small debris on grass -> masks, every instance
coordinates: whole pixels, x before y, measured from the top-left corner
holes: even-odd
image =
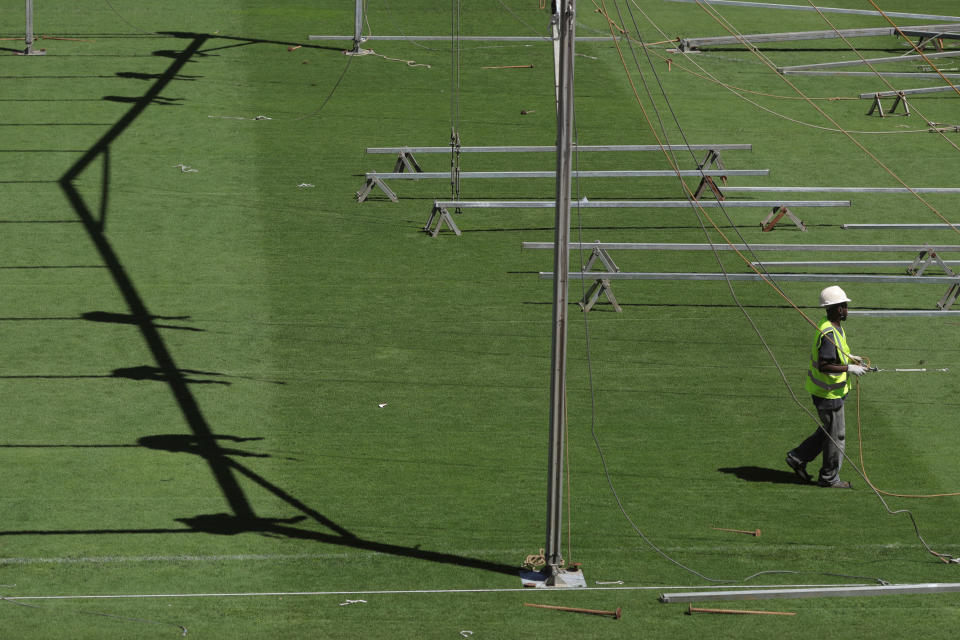
[[[461,629],[460,634],[463,638],[468,638],[473,635],[473,631],[469,630],[462,630]]]
[[[180,168],[181,173],[191,173],[198,172],[198,170],[191,167],[182,163],[177,163],[179,164],[173,165],[176,168]]]
[[[389,403],[384,402],[382,403],[378,403],[378,407],[380,408],[384,408]]]
[[[362,599],[355,600],[351,600],[349,599],[344,602],[340,603],[339,606],[346,606],[361,603],[367,603],[367,601]]]
[[[290,52],[294,51],[302,47],[302,45],[295,45],[297,46],[292,46],[287,48],[287,51]]]
[[[520,114],[522,115],[526,115],[531,114],[536,112],[536,110],[521,110]]]
[[[313,184],[306,183],[302,183],[297,185],[298,188],[313,188],[316,186]]]
[[[617,580],[615,581],[595,581],[595,584],[600,585],[622,585],[624,584],[623,580]]]

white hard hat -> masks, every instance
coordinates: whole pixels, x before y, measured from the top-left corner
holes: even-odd
[[[841,287],[834,285],[823,289],[820,293],[820,307],[827,307],[842,303],[851,301],[847,296]]]

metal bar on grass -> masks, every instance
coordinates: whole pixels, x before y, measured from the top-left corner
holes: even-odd
[[[674,2],[701,3],[707,4],[756,8],[766,8],[829,13],[874,16],[880,16],[885,15],[892,18],[927,19],[942,20],[960,20],[960,17],[914,13],[894,12],[881,12],[873,10],[851,9],[804,5],[780,4],[761,2],[751,2],[740,0],[668,0]]]
[[[858,230],[871,229],[937,229],[960,228],[960,222],[956,223],[852,223],[840,225],[842,229]]]
[[[686,145],[673,144],[664,146],[656,145],[573,145],[574,150],[581,152],[636,151],[659,151],[663,149],[674,151],[693,150],[752,150],[752,144],[694,144]],[[556,145],[534,145],[532,146],[460,146],[460,153],[507,153],[530,152],[556,152]],[[393,154],[405,152],[418,153],[450,153],[450,146],[395,147],[373,147],[365,149],[367,154]]]
[[[606,200],[600,201],[582,200],[573,203],[573,207],[584,208],[678,208],[699,206],[703,207],[746,208],[763,208],[784,206],[805,207],[849,207],[852,203],[848,200],[799,200],[725,201],[719,202],[715,200],[694,201],[686,200],[632,200],[622,201]],[[552,208],[556,205],[551,201],[439,201],[434,202],[434,207],[451,208]]]
[[[785,74],[803,70],[829,69],[850,66],[879,63],[923,60],[933,58],[938,58],[955,57],[960,56],[960,51],[948,51],[946,52],[931,53],[919,55],[905,55],[889,57],[850,60],[800,65],[795,65],[776,68],[779,73]]]
[[[774,42],[863,37],[893,36],[899,34],[895,27],[883,27],[881,28],[870,28],[792,32],[765,33],[759,34],[744,34],[737,36],[718,36],[680,39],[679,48],[684,51],[712,46],[736,45],[746,43],[756,44]],[[936,35],[954,30],[960,30],[960,24],[941,24],[937,25],[916,26],[909,29],[901,28],[900,32],[906,35]]]
[[[603,170],[573,171],[573,177],[586,178],[673,177],[678,175],[682,177],[723,176],[731,177],[738,176],[764,176],[769,175],[769,169],[755,170],[716,170],[697,169],[693,170]],[[505,178],[556,178],[556,171],[477,171],[473,172],[460,172],[460,178],[500,179]],[[444,172],[418,172],[414,173],[402,172],[369,172],[364,175],[367,178],[419,180],[424,179],[449,179],[450,171]]]
[[[918,187],[914,188],[896,187],[840,187],[818,186],[727,186],[721,189],[725,192],[748,193],[865,193],[939,193],[948,194],[955,193],[960,194],[960,188],[952,187]]]
[[[868,93],[859,94],[859,99],[873,99],[877,97],[885,98],[898,97],[898,95],[913,95],[957,91],[956,87],[952,85],[943,86],[922,88],[894,90],[890,90]]]
[[[952,251],[960,251],[960,245],[895,245],[871,244],[854,245],[832,244],[722,244],[652,243],[618,243],[585,242],[581,243],[570,243],[573,247],[589,249],[594,248],[606,250],[645,250],[690,251],[736,250],[741,251],[827,251],[839,253],[846,252],[905,252],[932,251],[940,253]],[[543,242],[522,242],[522,249],[552,249],[554,244]]]
[[[960,284],[960,276],[911,276],[848,274],[803,274],[791,273],[785,274],[727,273],[655,272],[570,272],[568,276],[570,280],[595,280],[599,278],[607,280],[677,280],[700,281],[757,281],[767,279],[779,281],[880,283],[907,284],[923,283],[928,284]],[[553,272],[539,272],[539,279],[553,280]]]
[[[960,583],[927,583],[917,584],[887,585],[784,589],[695,592],[663,594],[659,598],[661,602],[669,604],[709,601],[745,600],[784,598],[842,597],[881,595],[901,595],[956,592],[960,591]]]

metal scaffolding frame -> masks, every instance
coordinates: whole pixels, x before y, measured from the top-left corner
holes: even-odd
[[[574,178],[615,178],[700,177],[765,176],[769,175],[769,169],[751,170],[701,169],[679,170],[607,170],[573,171]],[[451,171],[442,172],[387,172],[383,173],[369,172],[365,173],[365,184],[356,194],[357,202],[364,202],[376,186],[393,202],[397,202],[400,198],[383,180],[409,180],[450,179]],[[555,178],[555,172],[549,171],[476,171],[459,173],[460,179]]]
[[[593,257],[581,271],[569,274],[569,279],[593,279],[594,283],[579,304],[588,312],[603,293],[617,311],[622,310],[612,292],[611,279],[652,280],[753,281],[767,279],[782,281],[825,282],[830,281],[867,283],[874,282],[907,284],[911,283],[948,284],[948,289],[936,304],[939,310],[948,310],[960,294],[960,277],[947,265],[960,263],[960,261],[943,261],[940,252],[960,252],[960,245],[946,245],[934,247],[927,245],[825,245],[765,244],[749,245],[662,243],[605,243],[599,242],[571,243],[571,249],[590,250]],[[715,251],[726,250],[749,251],[829,251],[837,253],[852,252],[918,252],[913,262],[897,261],[752,262],[754,266],[906,266],[907,275],[780,273],[776,274],[742,273],[642,272],[622,272],[609,256],[608,250],[631,250],[690,251]],[[940,266],[946,276],[923,276],[924,270],[933,265]],[[522,249],[547,249],[552,245],[540,242],[522,242]],[[597,255],[601,256],[606,272],[590,271]],[[540,279],[553,278],[552,272],[540,272]]]
[[[789,206],[806,207],[849,207],[852,203],[848,200],[772,200],[750,201],[730,201],[704,200],[700,201],[682,200],[627,200],[623,201],[605,200],[590,201],[584,198],[574,204],[579,209],[602,208],[621,208],[630,209],[653,208],[683,208],[696,207],[713,208],[717,207],[744,208],[773,208],[774,214]],[[487,201],[435,200],[424,230],[434,237],[438,236],[444,224],[458,236],[462,234],[450,213],[451,209],[459,210],[472,208],[487,209],[530,209],[551,208],[555,206],[553,201]]]
[[[681,39],[679,45],[680,51],[690,51],[712,46],[740,45],[746,42],[753,44],[809,40],[864,37],[898,36],[900,32],[906,35],[929,39],[952,36],[954,32],[960,31],[960,23],[903,27],[899,29],[892,27],[805,31],[752,34],[745,34],[738,36],[718,36]]]

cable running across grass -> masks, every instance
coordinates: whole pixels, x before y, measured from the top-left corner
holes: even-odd
[[[852,143],[872,160],[898,183],[909,191],[914,197],[958,234],[960,234],[960,228],[954,225],[937,209],[912,188],[878,157],[855,138],[834,119],[814,102],[810,101],[800,89],[785,76],[778,73],[777,76],[799,95],[805,98],[810,106],[829,122]],[[768,59],[759,52],[757,48],[744,38],[742,34],[737,30],[714,9],[708,5],[698,1],[697,4],[750,50],[762,60],[776,73],[776,66]]]
[[[768,94],[738,87],[724,82],[708,71],[692,57],[687,56],[691,63],[705,75],[701,76],[678,63],[677,67],[683,71],[724,87],[739,98],[759,109],[776,117],[799,125],[819,130],[840,133],[841,130],[798,120],[764,106],[745,96],[740,91],[778,99],[801,100],[823,100],[832,101],[842,99],[855,99],[847,97],[797,97]],[[928,133],[928,128],[904,131],[847,131],[851,133],[861,135],[894,135],[920,133]],[[666,38],[666,35],[643,11],[636,3],[636,0],[629,0],[653,26]],[[653,52],[662,60],[667,60],[666,56]],[[603,16],[609,20],[609,16]]]
[[[769,277],[769,274],[763,274],[753,266],[749,260],[745,258],[741,252],[735,248],[730,241],[705,210],[701,207],[697,205],[696,200],[688,187],[681,181],[681,183],[692,205],[699,210],[698,219],[701,214],[709,220],[714,229],[735,252],[753,271],[759,275],[761,279],[769,285],[796,311],[812,326],[816,329],[816,325]],[[819,421],[812,414],[797,398],[790,387],[782,368],[767,344],[759,330],[753,322],[749,315],[740,303],[734,292],[732,285],[727,278],[728,286],[738,306],[748,319],[772,359],[778,370],[784,383],[797,405],[809,415],[819,427]],[[676,172],[677,166],[675,161],[663,146],[664,143],[660,141],[660,137],[656,133],[636,90],[636,88],[628,71],[620,49],[613,34],[611,24],[611,35],[613,38],[629,81],[638,103],[651,130],[664,151],[664,155]],[[947,562],[952,560],[951,556],[935,552],[926,542],[920,533],[915,519],[912,513],[907,510],[892,511],[880,494],[875,492],[875,493],[887,511],[892,515],[903,513],[909,517],[913,525],[917,537],[926,549],[929,552],[943,561]],[[639,529],[630,520],[628,516],[627,518],[633,527],[650,546],[676,564],[706,579],[709,579],[677,562],[665,554],[650,543]],[[863,475],[850,458],[845,453],[845,457],[861,476]],[[659,77],[654,69],[653,72],[659,83]],[[669,106],[669,99],[664,91],[664,96],[667,100]],[[718,254],[714,252],[719,264],[720,262]],[[608,474],[608,482],[611,482],[611,490],[613,487]],[[603,15],[608,15],[605,10],[605,5]],[[661,91],[663,91],[662,83],[661,85]],[[628,39],[628,46],[631,44]],[[722,263],[720,268],[723,269]],[[619,505],[619,497],[617,500]],[[651,63],[651,68],[654,66]],[[676,124],[679,128],[679,123]],[[726,270],[723,271],[726,275]],[[675,123],[676,118],[674,114]],[[621,511],[623,511],[622,504]],[[705,226],[704,230],[706,234]],[[604,467],[606,471],[605,463]]]
[[[945,562],[956,562],[958,561],[951,556],[933,551],[925,541],[921,535],[915,519],[911,512],[904,510],[894,512],[889,507],[886,502],[882,497],[881,494],[888,495],[898,495],[878,490],[870,481],[863,470],[859,469],[848,456],[844,454],[845,458],[871,488],[875,493],[888,512],[892,515],[903,513],[908,515],[914,527],[917,537],[927,550],[930,553]],[[767,345],[765,340],[745,309],[739,303],[733,290],[733,289],[728,280],[728,285],[733,296],[738,305],[750,322],[777,368],[794,401],[806,412],[814,419],[815,423],[819,426],[819,423],[813,415],[805,406],[801,404],[793,392],[788,383],[781,367],[772,352]],[[700,207],[700,211],[713,223],[708,214]],[[794,305],[793,305],[804,317],[810,323],[810,319]],[[674,121],[680,130],[682,136],[683,132],[675,116]],[[723,266],[718,257],[717,258],[718,263],[726,275],[726,271]],[[860,418],[859,411],[859,403],[858,405],[858,429],[859,427]],[[665,92],[663,93],[668,105],[670,104]],[[653,72],[656,78],[657,77],[659,83],[659,78],[655,70]],[[858,382],[858,403],[859,401],[859,380]],[[778,290],[786,299],[786,296],[778,289]],[[726,213],[721,204],[721,209]],[[897,497],[907,497],[901,495]],[[916,498],[921,496],[912,496]],[[716,224],[712,225],[716,228]],[[829,434],[826,435],[830,438]],[[718,233],[719,229],[717,229]],[[662,91],[662,84],[661,89]]]
[[[833,24],[821,10],[808,0],[810,4],[817,12],[820,16],[860,60],[864,62],[868,68],[876,74],[878,79],[886,85],[891,91],[896,91],[894,85],[870,63],[845,35]],[[944,131],[934,126],[932,130],[940,135],[940,137],[956,150],[960,152],[960,147],[949,138]],[[931,120],[917,109],[914,104],[914,111],[924,119],[924,121],[931,122]],[[935,65],[931,67],[942,76],[944,76]],[[899,33],[899,28],[895,25],[893,25]],[[958,90],[955,86],[951,84],[955,90]],[[925,56],[923,57],[933,65]],[[919,50],[914,44],[915,49]]]

